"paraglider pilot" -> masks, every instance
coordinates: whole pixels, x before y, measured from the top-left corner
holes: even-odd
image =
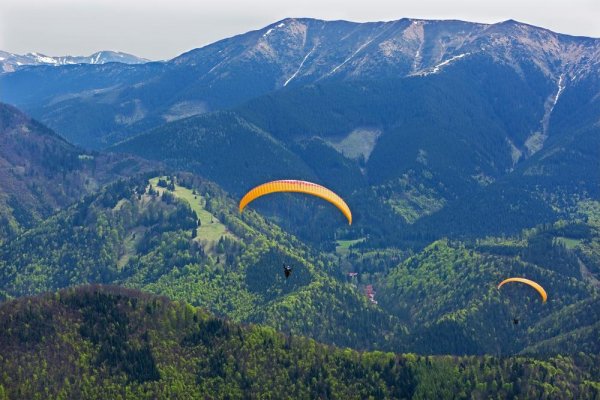
[[[283,265],[284,272],[286,279],[291,275],[292,270],[291,266],[284,264]]]

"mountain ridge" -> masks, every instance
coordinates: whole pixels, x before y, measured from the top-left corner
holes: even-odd
[[[336,319],[345,313],[339,298],[368,315],[368,303],[333,265],[338,262],[351,268],[357,260],[367,275],[362,282],[380,289],[381,306],[397,292],[410,300],[421,283],[394,271],[414,271],[399,258],[411,256],[424,266],[436,264],[422,253],[433,242],[443,240],[476,241],[487,236],[517,238],[524,230],[559,224],[561,218],[573,223],[582,218],[581,207],[598,199],[598,132],[600,80],[591,72],[595,66],[586,62],[581,75],[567,76],[561,61],[573,56],[562,52],[574,45],[574,57],[597,49],[580,43],[562,43],[550,34],[511,22],[488,29],[489,43],[479,41],[479,28],[459,21],[440,24],[406,20],[393,23],[354,24],[288,20],[265,29],[225,40],[210,48],[190,54],[174,63],[82,65],[31,68],[0,78],[34,87],[41,78],[51,98],[36,105],[71,128],[70,136],[110,143],[142,131],[146,132],[110,149],[127,151],[170,166],[170,173],[185,169],[217,182],[236,198],[251,187],[268,179],[296,178],[318,181],[342,194],[356,214],[353,226],[339,225],[340,215],[308,198],[288,196],[259,200],[252,206],[272,220],[266,221],[245,212],[241,217],[228,195],[201,191],[190,177],[143,177],[106,187],[48,219],[49,210],[32,219],[22,235],[2,246],[4,294],[15,296],[92,280],[122,283],[209,303],[217,310],[255,321],[267,320],[280,329],[306,329],[321,339],[333,340],[330,328],[348,329]],[[573,269],[560,273],[577,280],[577,297],[557,297],[561,307],[591,294],[573,259],[580,251],[588,251],[592,275],[597,273],[595,231],[589,228],[582,237],[590,244],[557,235],[513,247],[510,258],[486,257],[489,277],[511,264],[518,271],[530,270],[557,282],[553,268]],[[445,313],[436,297],[415,342],[422,351],[443,351],[454,335],[467,340],[471,329],[484,321],[479,300]],[[304,248],[330,270],[341,274],[328,281],[332,293],[323,293],[319,282],[307,284],[295,293],[279,290],[275,271],[287,245]],[[436,254],[455,254],[439,273],[461,270],[474,288],[480,283],[474,249],[435,249]],[[192,206],[218,220],[216,244],[199,246]],[[89,154],[58,140],[65,150],[57,161],[58,173],[50,166],[40,169],[61,183],[61,168],[89,160]],[[286,317],[296,301],[304,305],[295,309],[312,321],[322,304],[336,305],[328,320],[316,328]],[[24,163],[53,159],[29,151],[29,145],[9,154],[23,156],[8,168],[21,173]],[[196,95],[212,92],[239,104],[228,110],[210,111],[211,105]],[[385,58],[401,60],[388,72],[417,71],[420,75],[385,77],[370,73],[386,66]],[[330,56],[308,52],[316,39],[342,44]],[[450,349],[457,352],[489,352],[489,342],[481,342]],[[431,348],[427,337],[441,331],[450,332],[441,348]],[[494,52],[466,55],[459,46],[490,45]],[[230,299],[231,287],[220,287],[224,276],[246,297],[240,302]],[[347,337],[373,342],[367,323]],[[226,231],[248,240],[261,251],[246,251]],[[494,306],[507,313],[494,294],[477,292]],[[295,62],[296,69],[284,70],[277,54]],[[540,254],[540,247],[561,262],[552,266]],[[259,273],[262,264],[272,269],[274,282]],[[376,323],[402,326],[378,313]],[[240,275],[221,267],[222,261],[238,266]],[[165,179],[186,182],[164,191]],[[390,273],[402,276],[388,285],[383,278]],[[350,145],[362,145],[360,153],[345,153]],[[407,312],[390,307],[391,316],[400,318]],[[265,235],[255,239],[249,220]],[[20,127],[12,137],[33,137]],[[174,109],[167,105],[182,99],[181,94],[189,97]],[[288,84],[313,75],[309,84]],[[179,190],[188,200],[175,202],[174,195]],[[55,253],[35,250],[52,244]],[[531,264],[518,260],[535,253]],[[111,126],[130,127],[105,134]],[[357,250],[339,251],[352,242]],[[196,288],[209,286],[202,298]],[[271,296],[282,297],[280,303],[270,303]],[[571,246],[575,249],[560,248],[563,239]],[[465,295],[444,286],[454,296]],[[409,44],[394,47],[395,39]],[[171,122],[163,124],[166,109]],[[252,308],[260,302],[267,311]],[[326,57],[317,65],[312,57]],[[153,189],[162,180],[163,189]],[[286,239],[299,237],[292,245]]]
[[[13,72],[22,67],[41,65],[52,65],[56,66],[76,64],[102,64],[112,62],[116,62],[128,64],[137,64],[151,61],[144,58],[138,57],[131,54],[117,51],[103,50],[94,53],[88,56],[48,56],[44,54],[33,52],[20,55],[0,50],[0,73],[8,73]]]
[[[520,74],[533,65],[555,89],[547,95],[549,108],[561,86],[569,86],[596,73],[599,67],[595,63],[600,60],[600,39],[572,37],[514,22],[488,25],[455,21],[435,21],[402,19],[388,22],[360,23],[288,18],[260,29],[238,35],[192,50],[163,63],[153,63],[143,66],[114,65],[100,69],[90,66],[74,69],[61,68],[48,70],[33,68],[9,74],[0,79],[3,90],[2,99],[23,108],[62,134],[69,131],[68,136],[73,143],[99,148],[173,119],[234,107],[248,100],[281,89],[334,80],[350,81],[406,77],[412,75],[426,77],[443,73],[448,66],[467,63],[476,55],[483,55],[498,63],[507,65]],[[75,115],[85,111],[94,113],[102,124],[92,129],[94,138],[80,126],[73,129]],[[23,87],[24,80],[35,81],[39,79],[61,82],[60,86],[35,85]],[[105,74],[124,78],[108,81]],[[86,83],[86,89],[79,88],[83,79]],[[55,115],[59,108],[62,112],[59,120]]]

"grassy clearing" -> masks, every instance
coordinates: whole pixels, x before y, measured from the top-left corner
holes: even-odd
[[[360,239],[348,240],[337,240],[336,253],[341,255],[346,254],[349,252],[349,248],[353,245],[357,243],[363,242],[366,238],[358,238]]]
[[[570,250],[575,248],[578,247],[581,241],[580,240],[564,237],[556,237],[556,240],[560,242],[565,245],[566,248]]]
[[[367,161],[374,148],[378,138],[381,134],[381,131],[376,129],[366,129],[357,129],[353,131],[341,140],[328,142],[339,152],[342,153],[346,158],[357,159],[362,156]]]
[[[123,268],[128,262],[129,260],[136,252],[135,250],[137,245],[140,241],[143,236],[146,229],[143,227],[138,227],[129,232],[124,241],[122,247],[122,252],[117,263],[119,269]]]
[[[212,214],[205,209],[205,200],[200,194],[194,194],[192,190],[175,184],[175,190],[173,194],[180,199],[187,201],[198,216],[201,222],[201,225],[197,232],[197,236],[195,240],[203,244],[204,250],[208,253],[214,254],[215,245],[222,236],[235,237],[232,233],[228,231],[226,226],[219,221],[217,217]],[[156,177],[149,180],[155,189],[161,193],[166,189],[157,186],[159,179],[164,179],[168,181],[167,177]]]
[[[392,198],[388,202],[394,211],[405,219],[408,223],[412,224],[423,216],[429,215],[441,209],[445,205],[445,201],[440,198],[436,198],[433,191],[427,189],[424,194],[415,189],[412,189],[403,193],[403,197]]]
[[[520,240],[517,238],[511,238],[491,237],[487,237],[478,240],[476,245],[484,246],[507,247],[526,247],[527,244],[525,240]]]

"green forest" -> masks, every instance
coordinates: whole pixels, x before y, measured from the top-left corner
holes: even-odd
[[[87,283],[117,284],[181,300],[237,322],[263,324],[288,334],[308,336],[323,343],[354,348],[428,354],[512,355],[522,353],[546,355],[565,354],[562,344],[569,338],[568,354],[600,350],[596,333],[598,314],[586,312],[600,301],[599,286],[594,274],[600,269],[596,203],[583,203],[577,219],[528,229],[513,237],[490,237],[474,240],[440,239],[420,249],[368,248],[365,240],[351,241],[328,252],[318,251],[249,209],[240,215],[235,204],[218,186],[190,174],[176,174],[153,177],[149,175],[116,182],[53,216],[0,248],[0,279],[4,298],[20,297]],[[543,305],[534,290],[516,285],[497,290],[496,285],[508,276],[525,276],[542,283],[550,295],[550,301]],[[281,264],[293,265],[294,273],[286,280],[281,271]],[[368,285],[375,289],[375,303],[364,294]]]
[[[495,398],[596,399],[600,394],[600,363],[597,355],[582,353],[538,359],[519,356],[508,357],[480,356],[427,356],[376,351],[366,352],[320,344],[312,339],[277,332],[272,328],[256,325],[243,325],[215,317],[203,309],[162,297],[110,286],[83,286],[0,304],[0,323],[3,327],[0,345],[5,350],[0,356],[0,399],[22,398],[35,399],[58,398],[114,399],[191,398],[240,399],[245,398],[320,399],[450,399]]]
[[[0,132],[0,400],[11,399],[573,399],[600,399],[600,75],[599,40],[563,35],[511,20],[496,24],[406,19],[365,24],[293,18],[190,51],[172,60],[137,64],[17,65],[3,71],[8,53],[0,51],[0,101]],[[295,192],[263,195],[240,208],[240,199],[251,189],[272,180],[300,180],[332,190],[349,206],[342,213],[324,198]]]

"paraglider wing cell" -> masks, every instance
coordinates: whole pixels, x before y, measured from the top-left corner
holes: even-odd
[[[257,186],[244,195],[239,204],[240,214],[248,204],[257,198],[269,194],[279,192],[296,192],[308,194],[319,197],[335,205],[344,215],[350,224],[352,223],[352,215],[348,206],[342,198],[329,189],[317,184],[309,182],[296,180],[280,180],[270,182]]]

